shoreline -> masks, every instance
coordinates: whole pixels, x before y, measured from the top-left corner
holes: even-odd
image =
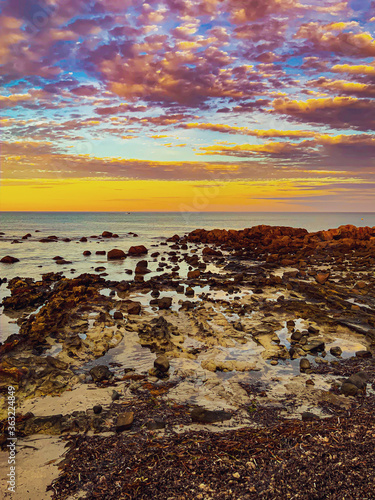
[[[0,286],[8,288],[12,296],[3,300],[4,311],[15,316],[19,329],[0,346],[1,391],[11,384],[17,388],[17,429],[20,449],[36,436],[62,436],[62,443],[80,443],[68,453],[61,472],[54,470],[53,486],[48,494],[43,491],[52,481],[49,468],[48,477],[33,494],[37,498],[94,498],[94,492],[108,486],[109,473],[102,462],[102,480],[91,473],[73,484],[72,460],[88,454],[101,462],[95,450],[100,444],[115,461],[109,449],[117,439],[120,447],[130,440],[138,453],[144,453],[143,442],[150,440],[173,451],[170,441],[181,444],[180,434],[192,440],[216,434],[243,442],[256,432],[268,434],[288,427],[295,445],[308,429],[313,435],[327,423],[329,441],[338,428],[337,418],[347,421],[348,435],[361,433],[359,420],[349,417],[356,410],[371,421],[375,398],[373,355],[375,351],[375,228],[348,226],[310,233],[303,229],[275,226],[259,226],[243,230],[196,230],[183,237],[173,236],[156,248],[145,248],[135,243],[131,254],[114,252],[107,262],[132,268],[126,279],[112,281],[102,271],[69,278],[58,272],[45,273],[40,281],[17,277]],[[137,477],[134,461],[128,457],[132,464],[129,477],[118,477],[120,491],[132,498],[144,498],[156,494],[149,484],[159,480],[140,465],[147,481]],[[196,498],[233,498],[204,470],[197,466],[196,475],[203,474],[201,483],[190,480]],[[251,480],[263,482],[255,469],[244,474],[246,462],[253,459],[251,453],[232,462],[226,473],[242,460],[239,475],[228,479],[239,498],[257,498],[250,490],[246,496],[242,485]],[[182,498],[190,485],[186,474],[174,494],[163,474],[158,486],[172,498]],[[115,250],[130,245],[121,238],[110,240]],[[266,460],[263,449],[270,477],[275,474],[270,454]],[[53,437],[51,452],[61,453]],[[262,498],[276,498],[266,488]],[[289,453],[281,442],[280,454]],[[194,464],[190,461],[187,470],[194,471]],[[24,460],[33,460],[31,452]]]

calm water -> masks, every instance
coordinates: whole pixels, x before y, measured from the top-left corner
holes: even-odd
[[[121,248],[126,252],[131,245],[145,244],[150,250],[147,258],[151,272],[147,277],[159,275],[157,259],[150,258],[151,251],[157,251],[168,261],[169,246],[160,245],[165,239],[175,234],[182,235],[197,228],[214,229],[214,228],[241,229],[261,224],[301,227],[311,231],[333,228],[347,224],[359,226],[375,226],[375,213],[195,213],[67,213],[45,212],[41,213],[17,212],[2,212],[0,216],[0,231],[6,234],[0,236],[0,258],[8,254],[21,260],[14,264],[0,264],[0,277],[9,279],[18,276],[39,279],[42,273],[62,271],[66,277],[73,277],[85,272],[95,272],[95,268],[102,267],[107,275],[107,279],[120,280],[134,279],[124,271],[128,269],[133,270],[140,258],[129,257],[122,261],[107,261],[106,257],[94,254],[98,250],[108,251],[114,248]],[[0,307],[0,340],[4,340],[10,334],[18,331],[13,314],[5,315]],[[91,235],[99,235],[106,230],[119,234],[119,239],[100,240],[90,239]],[[50,235],[56,235],[61,241],[40,244],[39,240]],[[58,266],[52,257],[59,256],[72,263]],[[4,283],[0,288],[0,300],[10,293]],[[181,278],[186,277],[187,267],[181,262],[179,273]],[[27,240],[22,240],[22,236],[29,233],[33,236]],[[83,256],[84,250],[89,250],[93,253],[88,257]],[[208,270],[220,272],[214,265],[209,265]],[[78,242],[82,236],[89,238],[88,242]],[[69,237],[71,242],[64,242],[60,239]],[[137,233],[139,237],[133,237],[129,232]],[[13,243],[16,238],[21,243]],[[194,245],[189,245],[189,251]]]
[[[159,247],[162,240],[176,234],[182,235],[197,228],[214,229],[214,228],[241,229],[261,224],[303,227],[310,231],[315,231],[337,227],[346,224],[375,226],[375,213],[227,213],[124,213],[114,212],[110,213],[54,212],[1,212],[0,217],[0,231],[5,233],[0,239],[0,256],[9,255],[19,258],[21,262],[14,264],[0,264],[0,277],[10,278],[15,276],[39,278],[42,273],[53,271],[63,271],[71,276],[85,272],[92,272],[97,266],[105,266],[109,279],[131,279],[124,272],[125,267],[133,269],[137,260],[129,258],[120,262],[107,262],[106,257],[94,255],[96,250],[107,251],[115,247],[127,250],[132,245],[144,244],[151,249],[166,252],[170,248],[163,246]],[[83,236],[88,238],[93,235],[99,235],[105,230],[119,234],[120,238],[98,241],[91,239],[85,243],[77,241]],[[40,243],[39,239],[52,235],[60,238],[71,238],[71,242]],[[73,263],[61,267],[53,261],[53,256],[59,256]],[[90,250],[93,254],[89,257],[82,257],[83,250]],[[22,240],[22,236],[29,233],[33,236],[27,240]],[[137,233],[138,237],[133,237],[129,232]],[[16,238],[22,243],[12,243]]]

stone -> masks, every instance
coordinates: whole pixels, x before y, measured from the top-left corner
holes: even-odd
[[[170,308],[172,304],[172,298],[170,297],[164,297],[158,300],[158,306],[160,310],[165,310]]]
[[[14,263],[19,262],[19,259],[12,256],[4,256],[0,261],[2,263],[10,264]]]
[[[193,288],[189,287],[187,287],[185,291],[185,295],[188,296],[194,296],[195,292],[194,292]]]
[[[315,279],[317,283],[322,285],[326,283],[330,276],[330,275],[329,271],[328,273],[318,273],[315,277]]]
[[[102,250],[97,251],[95,252],[97,256],[98,255],[105,255],[106,253],[106,251]]]
[[[166,423],[165,422],[162,418],[158,417],[153,418],[155,419],[149,420],[146,424],[146,426],[148,430],[156,430],[163,429],[166,427]]]
[[[107,254],[107,259],[110,260],[116,260],[125,259],[126,257],[126,256],[125,252],[120,249],[111,249]]]
[[[338,357],[340,357],[342,353],[342,349],[338,346],[335,346],[330,348],[330,352],[333,356]]]
[[[154,364],[155,369],[160,371],[160,372],[164,373],[168,372],[169,368],[170,368],[170,364],[168,358],[164,355],[160,355],[162,356],[159,356],[155,359]]]
[[[303,372],[310,369],[311,368],[311,364],[309,360],[305,358],[302,358],[300,361],[300,371]]]
[[[105,238],[111,238],[113,235],[113,233],[109,231],[105,231],[102,233],[102,237]]]
[[[189,271],[187,275],[188,279],[195,279],[199,277],[201,273],[199,269],[197,270]]]
[[[81,237],[79,241],[82,242],[87,242],[87,238],[85,237]]]
[[[317,340],[313,340],[306,343],[306,344],[302,346],[302,348],[304,351],[308,351],[313,353],[318,352],[323,352],[325,348],[325,343],[322,341]]]
[[[232,417],[231,413],[227,412],[223,410],[208,410],[201,407],[198,407],[193,409],[190,413],[193,422],[208,424],[213,423],[226,421],[231,419]]]
[[[147,248],[143,245],[137,245],[139,246],[134,246],[130,247],[128,252],[130,256],[138,255],[147,254],[148,252]]]
[[[102,406],[100,405],[95,405],[93,408],[94,415],[95,414],[100,414],[102,411]]]
[[[372,358],[372,353],[370,351],[364,350],[360,350],[362,351],[357,351],[355,354],[356,357],[359,358],[363,359],[368,358]]]
[[[104,380],[109,380],[114,377],[114,373],[110,371],[108,367],[105,365],[100,365],[93,367],[89,372],[94,382],[100,382]]]
[[[119,414],[116,420],[116,432],[118,433],[122,432],[131,428],[134,420],[134,413],[132,412],[126,412]]]
[[[357,386],[353,384],[348,382],[344,382],[341,387],[341,392],[346,396],[355,396],[357,395],[359,390]]]
[[[369,377],[367,373],[363,371],[359,372],[357,372],[357,373],[350,376],[345,382],[355,385],[358,389],[363,389],[366,387]]]
[[[121,320],[123,319],[123,315],[121,311],[115,311],[114,314],[113,318],[117,320]]]
[[[127,310],[128,314],[137,315],[139,315],[141,311],[141,304],[137,302],[132,302],[128,304],[128,306]]]
[[[91,251],[86,250],[86,251],[83,252],[83,255],[86,256],[90,256],[91,255]]]
[[[301,339],[303,335],[302,332],[298,331],[296,331],[292,333],[291,338],[293,341],[297,341],[297,342]]]
[[[119,393],[115,390],[113,390],[111,397],[112,401],[116,401],[120,399],[120,393]]]
[[[301,414],[302,420],[303,421],[309,421],[320,420],[320,417],[317,415],[311,412],[306,411]]]

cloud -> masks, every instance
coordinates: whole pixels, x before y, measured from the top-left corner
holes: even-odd
[[[332,98],[310,99],[306,101],[301,101],[285,98],[275,99],[272,104],[273,106],[273,112],[285,116],[294,121],[324,125],[333,127],[338,129],[347,128],[351,128],[361,130],[375,130],[375,101],[368,99],[360,99],[348,97],[336,97]]]

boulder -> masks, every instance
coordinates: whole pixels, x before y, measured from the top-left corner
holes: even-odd
[[[128,253],[133,256],[136,255],[140,255],[147,254],[148,252],[147,248],[143,245],[139,245],[137,246],[133,246],[129,248],[129,252]]]
[[[107,260],[118,260],[126,258],[126,256],[125,252],[119,249],[111,249],[107,254]]]
[[[155,359],[154,364],[155,369],[163,373],[165,373],[169,371],[170,365],[168,358],[164,355],[160,355]]]
[[[311,368],[311,364],[309,360],[305,358],[302,358],[300,361],[300,371],[303,372],[310,369]]]
[[[4,256],[0,261],[2,263],[11,264],[17,262],[19,262],[19,259],[12,256]]]
[[[100,365],[93,367],[89,372],[94,382],[100,382],[104,380],[109,380],[114,377],[114,373],[110,371],[108,367],[105,365]]]
[[[170,297],[164,297],[158,300],[158,305],[159,309],[168,309],[171,307],[172,303],[172,298]]]
[[[104,231],[101,236],[104,238],[112,238],[113,234],[112,232],[108,231]]]
[[[82,255],[87,256],[91,255],[91,251],[90,251],[87,250],[82,253],[84,254]]]
[[[348,382],[344,382],[341,387],[341,392],[346,396],[355,396],[357,395],[359,390],[357,386],[353,384]]]
[[[120,414],[119,414],[116,421],[116,432],[119,432],[118,433],[131,428],[134,420],[134,413],[132,412],[124,412]]]
[[[141,311],[141,304],[137,302],[130,302],[127,309],[128,314],[137,315],[139,315]]]
[[[195,279],[199,277],[201,273],[199,269],[197,270],[189,271],[187,275],[188,279]]]
[[[342,353],[342,349],[338,346],[335,346],[330,348],[330,352],[333,356],[338,357],[340,357]]]
[[[98,255],[105,255],[106,253],[106,251],[100,250],[95,252],[97,256]]]
[[[232,417],[231,413],[221,410],[208,410],[201,407],[197,407],[192,410],[190,414],[193,422],[208,424],[230,420]]]

